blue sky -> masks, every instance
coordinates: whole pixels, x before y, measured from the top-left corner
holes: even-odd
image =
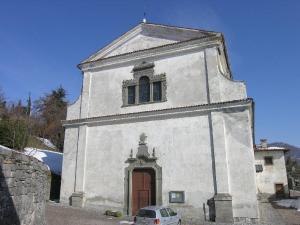
[[[300,74],[298,66],[300,62],[300,1],[296,0],[242,1],[238,0],[232,1],[170,0],[166,1],[158,0],[62,0],[12,0],[0,2],[0,86],[9,101],[24,100],[30,91],[33,99],[61,85],[67,90],[69,102],[74,101],[79,94],[81,86],[81,72],[75,67],[79,62],[140,22],[143,16],[143,12],[147,11],[147,20],[151,22],[221,31],[225,36],[233,75],[236,80],[246,80],[248,95],[255,100],[256,143],[261,138],[266,138],[270,141],[281,141],[300,146]]]

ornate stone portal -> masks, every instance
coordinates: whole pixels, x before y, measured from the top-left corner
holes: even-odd
[[[154,170],[155,174],[155,182],[156,202],[157,206],[162,204],[162,168],[156,163],[157,159],[155,152],[155,147],[152,151],[152,157],[148,151],[148,147],[146,141],[147,136],[143,132],[140,136],[138,150],[136,156],[137,157],[133,157],[133,150],[131,149],[129,158],[126,161],[126,163],[129,163],[129,166],[125,168],[125,178],[124,183],[125,187],[124,204],[124,213],[131,216],[132,208],[132,201],[131,203],[132,195],[132,173],[134,169],[149,168]]]

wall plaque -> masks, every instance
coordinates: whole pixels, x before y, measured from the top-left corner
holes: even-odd
[[[184,191],[170,191],[169,194],[169,202],[172,203],[183,203],[185,202],[185,198]]]

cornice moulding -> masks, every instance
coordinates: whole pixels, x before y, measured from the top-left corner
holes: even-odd
[[[79,64],[78,67],[80,69],[84,72],[99,70],[103,67],[111,66],[115,66],[119,64],[127,63],[133,61],[140,61],[152,57],[157,57],[175,53],[180,52],[192,51],[194,50],[211,47],[220,45],[222,42],[221,36],[213,36],[209,37],[199,38],[196,39],[185,41],[170,44],[133,52],[123,54],[100,59]]]
[[[246,98],[248,99],[243,99],[225,102],[221,102],[208,104],[180,107],[156,110],[139,112],[120,114],[111,115],[95,117],[79,119],[71,120],[65,120],[61,122],[64,127],[75,127],[83,125],[92,125],[99,124],[116,123],[129,122],[136,119],[143,120],[156,119],[162,117],[173,117],[175,118],[181,116],[186,116],[192,113],[209,112],[213,111],[228,110],[236,108],[245,107],[252,107],[253,98]]]

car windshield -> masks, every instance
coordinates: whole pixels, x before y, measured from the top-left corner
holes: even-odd
[[[156,218],[156,212],[152,210],[142,209],[140,209],[137,215],[139,217],[154,218]]]

